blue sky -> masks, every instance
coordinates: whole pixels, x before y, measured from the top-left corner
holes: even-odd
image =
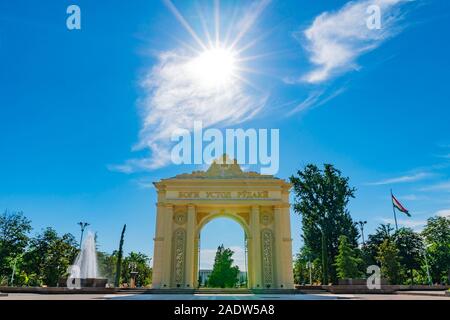
[[[392,222],[392,209],[389,197],[390,187],[411,213],[412,219],[400,218],[400,224],[420,230],[428,216],[450,214],[450,117],[449,58],[450,3],[437,0],[384,0],[351,2],[334,0],[258,1],[224,1],[220,3],[220,38],[238,39],[236,48],[242,49],[244,81],[228,96],[205,95],[206,104],[199,105],[199,96],[191,95],[188,101],[191,106],[181,105],[185,97],[168,102],[170,110],[161,109],[158,103],[178,84],[190,88],[189,79],[171,73],[184,65],[182,60],[196,55],[189,49],[202,50],[175,13],[174,7],[202,42],[206,42],[205,29],[214,34],[214,1],[155,1],[109,1],[107,5],[101,2],[78,1],[20,1],[0,3],[0,148],[0,209],[22,210],[33,222],[34,232],[48,226],[79,236],[78,221],[88,221],[98,234],[101,250],[110,251],[116,249],[122,225],[127,223],[125,249],[152,254],[155,216],[155,192],[150,182],[193,170],[196,166],[172,165],[164,160],[170,123],[185,124],[194,119],[192,113],[217,128],[280,128],[280,169],[277,177],[286,178],[307,163],[334,163],[358,190],[349,207],[354,220],[367,219],[366,235],[374,230],[379,223]],[[242,230],[232,222],[216,220],[206,227],[202,235],[202,250],[213,250],[223,240],[215,235],[225,224],[230,231],[226,245],[234,247],[242,246]],[[366,17],[361,9],[373,3],[380,4],[383,27],[378,32],[364,29]],[[81,7],[81,30],[68,31],[66,9],[71,3]],[[294,253],[301,247],[300,218],[292,213],[292,229]]]

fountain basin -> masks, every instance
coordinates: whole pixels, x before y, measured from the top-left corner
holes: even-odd
[[[80,281],[81,287],[84,288],[88,287],[91,288],[105,288],[108,281],[108,279],[104,278],[81,278]],[[67,278],[61,278],[59,281],[59,286],[62,287],[67,287]]]

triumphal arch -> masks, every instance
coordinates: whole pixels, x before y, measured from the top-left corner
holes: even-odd
[[[248,287],[252,289],[293,289],[292,243],[290,224],[289,195],[290,184],[281,179],[253,172],[243,172],[237,162],[226,159],[212,163],[207,171],[195,171],[189,174],[183,174],[154,183],[157,190],[157,202],[156,229],[154,241],[153,276],[153,288],[166,289],[177,288],[194,289],[198,283],[198,265],[200,233],[203,226],[217,217],[229,217],[241,225],[246,235],[248,251]],[[227,230],[223,230],[223,237],[227,236]]]

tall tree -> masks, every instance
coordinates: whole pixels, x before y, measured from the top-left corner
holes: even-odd
[[[386,238],[379,247],[377,258],[381,265],[381,272],[384,277],[388,278],[390,284],[399,284],[401,281],[401,268],[399,255],[399,251],[396,246],[394,242]]]
[[[381,224],[377,228],[374,234],[369,235],[364,247],[362,249],[364,258],[366,265],[372,265],[377,263],[376,257],[377,257],[380,245],[386,240],[392,240],[394,228],[389,224]]]
[[[400,262],[403,268],[408,271],[411,283],[412,285],[414,282],[414,275],[413,271],[418,270],[421,266],[423,246],[422,240],[419,234],[415,233],[411,228],[400,228],[393,236],[396,246],[399,251]]]
[[[120,240],[118,253],[116,270],[115,287],[119,287],[120,286],[121,272],[122,260],[123,254],[123,250],[124,236],[126,229],[126,225],[125,223],[121,233],[121,237]]]
[[[29,240],[29,233],[32,229],[30,220],[25,217],[22,212],[10,212],[6,211],[0,215],[0,280],[2,278],[9,279],[12,273],[13,266],[24,253]]]
[[[359,267],[362,262],[362,260],[358,255],[354,248],[351,247],[346,236],[342,235],[339,238],[338,256],[337,254],[335,266],[337,270],[337,274],[339,279],[343,279],[358,278],[361,274],[359,270]]]
[[[66,275],[68,266],[72,264],[78,251],[77,247],[77,243],[73,235],[69,234],[65,234],[58,236],[57,232],[52,228],[46,228],[39,234],[30,240],[30,245],[29,250],[23,255],[23,267],[26,273],[32,277],[35,285],[40,283],[50,286],[57,286],[58,280]]]
[[[293,185],[295,196],[294,211],[302,216],[302,236],[306,246],[311,252],[315,259],[319,258],[322,264],[322,283],[328,283],[331,277],[332,282],[337,282],[337,275],[335,267],[332,263],[338,253],[338,239],[340,235],[345,235],[351,247],[357,247],[358,230],[356,224],[352,219],[347,209],[347,205],[350,198],[354,198],[355,189],[349,186],[349,178],[342,176],[340,171],[330,164],[325,164],[323,171],[313,164],[309,164],[304,169],[297,172],[297,176],[291,176],[290,180]]]
[[[432,278],[434,283],[438,283],[445,282],[450,283],[450,218],[437,216],[428,219],[422,234],[424,236],[427,247],[426,253],[429,258],[430,269]]]
[[[234,252],[230,249],[220,245],[217,250],[214,263],[213,269],[211,274],[208,280],[208,287],[217,287],[222,288],[231,287],[235,287],[238,280],[239,270],[238,266],[232,266],[233,262],[232,256]]]

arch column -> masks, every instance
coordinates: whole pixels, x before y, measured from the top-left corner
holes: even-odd
[[[153,269],[152,280],[152,288],[160,288],[161,286],[163,270],[164,234],[164,207],[161,203],[157,203],[156,222],[155,228],[154,247]]]
[[[281,286],[285,287],[284,280],[284,276],[283,274],[285,270],[284,266],[283,243],[282,230],[283,232],[283,222],[281,208],[275,205],[273,215],[274,213],[275,230],[274,234],[275,246],[275,270],[276,278],[275,280],[277,288],[281,288]]]
[[[185,283],[187,288],[195,288],[195,262],[196,264],[195,257],[196,255],[195,252],[197,250],[195,247],[196,240],[195,242],[196,234],[195,228],[196,212],[196,208],[193,204],[188,205],[187,213],[186,236],[186,269],[185,278],[186,276]]]
[[[292,251],[290,226],[289,217],[289,206],[275,206],[274,209],[275,231],[275,242],[276,276],[276,282],[277,288],[289,289],[293,288],[293,272],[292,257],[291,255]]]
[[[262,262],[261,257],[261,245],[260,222],[260,213],[259,206],[252,206],[251,211],[250,227],[251,241],[251,247],[249,244],[249,257],[251,257],[251,264],[249,264],[250,270],[248,271],[251,276],[251,288],[262,288],[262,273],[261,266]]]
[[[162,281],[160,287],[163,288],[169,288],[171,285],[172,260],[172,243],[173,221],[173,204],[166,204],[163,210],[164,231],[163,250],[164,254],[162,256]]]

